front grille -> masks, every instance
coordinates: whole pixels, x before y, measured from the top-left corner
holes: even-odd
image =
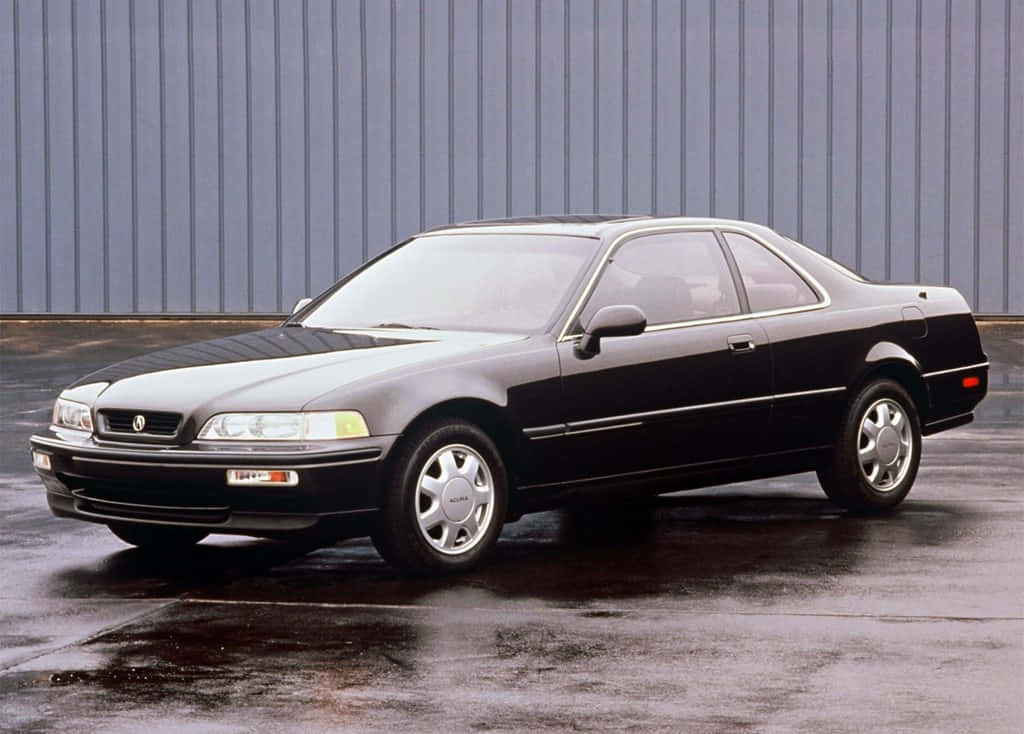
[[[120,433],[140,435],[173,436],[177,434],[181,420],[181,414],[165,412],[120,410],[104,410],[99,412],[104,420],[106,431],[114,433]],[[145,424],[142,431],[135,431],[133,424],[137,415],[144,416]]]

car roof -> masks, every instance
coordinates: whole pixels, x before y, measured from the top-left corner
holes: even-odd
[[[429,230],[422,235],[435,235],[445,233],[469,234],[474,233],[503,234],[540,234],[600,238],[608,234],[617,235],[638,229],[660,226],[738,226],[750,229],[765,229],[759,225],[736,220],[701,217],[655,217],[650,215],[570,214],[515,217],[469,221],[444,225]]]

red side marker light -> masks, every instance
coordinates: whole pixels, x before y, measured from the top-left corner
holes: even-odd
[[[976,376],[969,376],[962,379],[962,387],[966,389],[978,387],[980,384],[980,378]]]

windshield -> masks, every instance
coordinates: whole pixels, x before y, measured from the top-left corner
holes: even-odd
[[[597,239],[548,235],[495,233],[430,235],[417,238],[388,254],[348,280],[303,320],[303,326],[326,328],[422,328],[479,331],[531,332],[543,330],[560,310],[600,244]]]

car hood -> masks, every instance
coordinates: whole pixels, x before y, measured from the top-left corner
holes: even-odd
[[[120,362],[85,376],[64,393],[73,400],[77,394],[95,396],[95,408],[166,411],[198,416],[219,412],[249,410],[282,411],[299,410],[312,399],[356,381],[394,369],[456,356],[491,345],[524,338],[520,335],[410,330],[348,331],[279,327],[157,351]]]

